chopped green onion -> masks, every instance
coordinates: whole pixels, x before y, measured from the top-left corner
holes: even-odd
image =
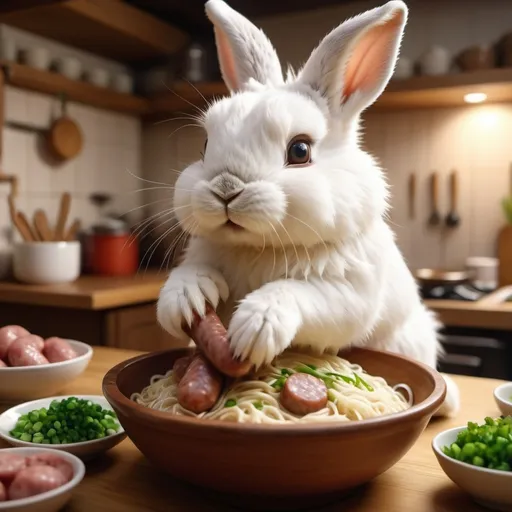
[[[263,409],[264,405],[261,401],[257,401],[253,402],[253,405],[256,409],[261,410]]]
[[[495,419],[489,417],[485,418],[485,422],[481,425],[473,422],[468,422],[467,428],[459,432],[455,442],[450,445],[442,448],[443,453],[450,457],[476,466],[503,471],[511,471],[512,455],[512,434],[511,430],[512,420],[511,416],[503,417]]]
[[[10,435],[23,441],[44,444],[63,444],[81,442],[89,440],[100,439],[119,432],[120,426],[114,413],[110,410],[103,409],[101,405],[95,404],[88,400],[84,400],[72,397],[59,400],[53,400],[48,408],[41,408],[20,416]]]
[[[233,407],[237,405],[237,401],[234,399],[228,399],[225,403],[225,407]],[[108,433],[108,430],[107,431]]]

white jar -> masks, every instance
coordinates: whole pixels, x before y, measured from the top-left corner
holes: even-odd
[[[1,58],[8,61],[15,62],[17,59],[17,47],[15,42],[11,39],[4,38],[1,42]]]
[[[113,89],[119,92],[128,94],[132,93],[133,89],[133,77],[126,73],[119,73],[114,76],[112,82]]]
[[[438,46],[432,46],[420,57],[420,63],[422,74],[427,75],[443,75],[449,72],[451,64],[451,59],[449,53],[445,48]]]
[[[392,78],[396,80],[401,80],[409,78],[413,75],[413,62],[409,58],[405,57],[400,57],[396,65],[394,73]]]
[[[466,269],[472,273],[472,283],[478,288],[484,290],[492,290],[496,289],[498,282],[498,272],[499,262],[497,258],[485,257],[470,257],[466,259]]]
[[[50,63],[50,56],[49,52],[46,48],[42,47],[31,47],[26,52],[26,61],[27,65],[33,68],[43,70],[48,70]]]
[[[102,68],[93,68],[88,74],[88,81],[94,85],[105,88],[108,87],[109,81],[109,75],[108,71]]]
[[[57,60],[56,65],[58,71],[63,75],[72,80],[77,80],[81,77],[82,69],[82,64],[77,58],[73,57],[62,57]]]

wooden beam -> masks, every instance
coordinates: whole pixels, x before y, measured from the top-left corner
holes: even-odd
[[[126,62],[138,62],[171,55],[179,51],[187,44],[189,37],[185,32],[121,1],[111,0],[70,0],[38,7],[18,12],[13,12],[0,16],[0,22],[104,56]]]

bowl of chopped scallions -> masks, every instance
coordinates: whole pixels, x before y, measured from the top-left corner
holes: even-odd
[[[494,397],[497,405],[503,415],[512,415],[512,382],[507,382],[497,387],[494,391]]]
[[[54,397],[27,402],[9,409],[0,415],[0,437],[12,445],[27,447],[39,445],[48,448],[65,451],[83,458],[90,458],[108,450],[116,445],[126,437],[125,431],[119,423],[115,413],[105,398],[101,396],[79,395],[80,396]]]
[[[472,496],[475,501],[484,506],[495,510],[510,511],[512,507],[512,416],[503,416],[498,418],[487,417],[482,423],[469,422],[465,427],[453,428],[440,433],[433,439],[432,448],[441,467],[448,477],[462,489]]]

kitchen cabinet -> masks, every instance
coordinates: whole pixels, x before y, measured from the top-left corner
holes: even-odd
[[[105,344],[109,346],[126,349],[146,351],[154,351],[163,350],[172,347],[186,346],[187,344],[173,338],[158,325],[156,319],[156,304],[147,304],[138,306],[125,308],[117,310],[107,313],[106,320],[106,329]]]

